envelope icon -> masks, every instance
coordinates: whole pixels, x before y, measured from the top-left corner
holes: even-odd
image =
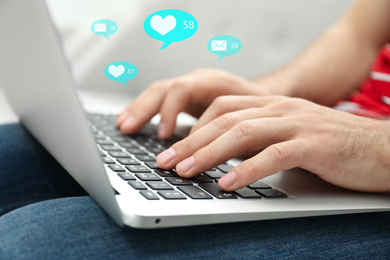
[[[225,40],[212,40],[212,51],[227,51],[227,41]]]
[[[94,27],[94,31],[97,32],[106,32],[106,24],[102,23],[104,24],[95,24]]]

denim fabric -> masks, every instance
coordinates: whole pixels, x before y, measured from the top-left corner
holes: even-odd
[[[89,196],[65,197],[64,185],[53,185],[57,180],[44,168],[56,165],[52,158],[42,151],[33,140],[16,125],[12,126],[0,127],[0,134],[9,136],[1,141],[10,145],[1,144],[1,148],[8,153],[6,161],[1,161],[1,179],[9,173],[7,165],[21,165],[12,173],[19,176],[16,180],[24,180],[36,175],[35,185],[29,185],[22,189],[17,186],[25,184],[8,182],[16,189],[11,193],[25,202],[20,205],[29,203],[29,194],[43,194],[55,199],[44,200],[42,196],[31,200],[30,205],[15,209],[0,217],[0,259],[390,259],[390,213],[375,213],[263,221],[153,230],[143,230],[128,228],[119,228],[96,204]],[[21,166],[30,157],[37,159],[34,170]],[[3,200],[15,206],[12,199],[1,188],[0,195]],[[53,175],[60,179],[67,175],[59,168],[60,174]],[[67,184],[73,189],[77,186],[70,179]],[[23,191],[28,195],[16,194]],[[12,128],[12,133],[5,133]],[[25,154],[18,154],[21,150]],[[8,193],[10,188],[5,188]]]
[[[86,193],[73,179],[52,157],[21,125],[18,124],[0,125],[0,216],[5,213],[14,209],[36,202],[55,198],[86,195]]]
[[[74,197],[45,201],[18,209],[0,217],[0,259],[385,259],[390,257],[390,213],[365,214],[265,221],[153,230],[121,229],[88,197]]]

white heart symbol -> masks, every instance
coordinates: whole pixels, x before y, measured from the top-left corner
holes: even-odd
[[[122,65],[114,66],[116,65],[110,65],[108,69],[108,72],[116,78],[123,74],[125,70],[124,66]]]
[[[170,15],[166,16],[164,19],[160,16],[159,15],[155,15],[151,18],[150,23],[150,25],[152,28],[153,29],[159,33],[164,36],[165,35],[176,27],[176,20],[174,16]]]

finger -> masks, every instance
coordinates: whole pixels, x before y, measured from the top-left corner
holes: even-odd
[[[121,124],[122,124],[125,119],[129,117],[129,114],[127,110],[125,109],[122,111],[117,115],[116,126],[119,128]]]
[[[162,103],[165,97],[168,87],[168,81],[161,81],[154,84],[147,88],[144,92],[140,94],[138,98],[123,111],[118,119],[118,127],[123,133],[127,134],[131,134],[137,132],[141,128],[154,116],[159,112]]]
[[[310,149],[308,149],[309,140],[301,138],[299,139],[291,140],[275,144],[268,147],[257,155],[243,162],[234,168],[218,181],[219,186],[224,190],[229,191],[236,190],[249,185],[258,180],[283,170],[290,169],[296,167],[302,167],[304,160],[308,160],[308,156],[310,156]]]
[[[278,110],[252,108],[224,114],[184,139],[178,142],[166,151],[157,156],[157,162],[161,168],[167,169],[174,168],[177,163],[193,154],[198,150],[204,147],[242,121],[247,120],[268,117],[278,117],[281,115]]]
[[[176,170],[179,175],[186,177],[191,177],[205,171],[241,154],[261,150],[270,145],[276,143],[283,141],[288,140],[292,137],[294,126],[279,118],[264,118],[262,119],[248,120],[241,122],[233,127],[232,129],[219,137],[208,145],[200,149],[188,158],[176,165]]]
[[[249,108],[259,107],[263,107],[271,104],[272,103],[280,101],[282,97],[278,96],[266,96],[262,97],[258,96],[239,96],[231,95],[229,96],[221,96],[215,99],[213,103],[210,105],[192,128],[190,132],[190,135],[213,120],[222,115],[226,113]]]
[[[177,117],[179,113],[183,111],[189,101],[191,96],[190,87],[191,81],[184,79],[173,81],[169,91],[166,96],[164,100],[160,110],[161,118],[160,124],[158,130],[158,137],[161,139],[167,139],[173,134],[176,124]]]

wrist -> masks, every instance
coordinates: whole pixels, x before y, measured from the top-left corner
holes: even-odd
[[[256,87],[261,89],[269,95],[279,95],[293,97],[300,97],[300,95],[297,91],[296,84],[297,81],[291,72],[288,66],[279,69],[275,71],[264,76],[252,79],[252,82],[256,84]]]

